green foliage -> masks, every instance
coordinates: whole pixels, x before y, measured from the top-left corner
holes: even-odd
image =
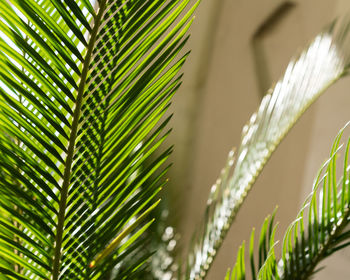
[[[163,176],[167,168],[164,164],[172,149],[159,148],[169,133],[166,127],[169,119],[165,114],[174,93],[180,85],[180,70],[188,54],[177,57],[189,37],[185,35],[192,21],[191,17],[200,1],[180,0],[171,1],[163,0],[100,0],[96,1],[46,0],[0,0],[0,151],[0,279],[142,279],[151,252],[142,246],[147,243],[143,234],[153,221],[147,216],[158,203],[155,198],[164,183]]]
[[[309,279],[315,272],[316,267],[321,261],[335,252],[349,245],[348,237],[350,232],[347,226],[349,225],[350,186],[349,182],[350,174],[349,154],[350,142],[349,137],[346,144],[344,159],[342,176],[337,180],[337,167],[336,161],[340,151],[340,142],[343,132],[343,128],[337,136],[334,142],[331,152],[330,157],[320,170],[314,184],[312,192],[304,203],[297,217],[290,225],[286,231],[283,240],[281,256],[281,260],[276,260],[274,236],[277,228],[273,226],[273,219],[267,218],[264,223],[260,234],[259,247],[259,265],[255,268],[254,261],[254,232],[253,230],[250,246],[250,255],[252,279]],[[246,265],[244,261],[244,243],[239,250],[236,263],[230,276],[230,271],[226,279],[245,279],[245,275]]]
[[[166,113],[173,95],[181,84],[181,68],[189,54],[179,55],[188,39],[186,34],[192,22],[192,15],[201,0],[0,0],[0,252],[0,279],[62,279],[157,279],[150,263],[150,256],[161,259],[161,252],[173,236],[163,238],[162,231],[153,224],[153,211],[159,204],[158,194],[165,182],[164,176],[168,168],[166,161],[172,148],[163,148],[162,144],[170,132],[167,126],[170,119]],[[317,37],[299,57],[291,61],[284,76],[266,96],[243,130],[241,142],[234,165],[234,151],[230,152],[227,164],[211,191],[203,220],[188,257],[187,270],[181,277],[188,279],[204,279],[230,226],[261,170],[277,146],[306,109],[333,83],[348,73],[349,57],[349,21],[345,18],[337,21]],[[245,259],[245,243],[239,249],[236,265],[227,274],[226,279],[245,279],[247,272],[254,279],[307,279],[312,276],[318,263],[328,256],[350,244],[348,225],[350,200],[348,155],[350,139],[346,147],[343,177],[336,181],[336,158],[340,146],[341,130],[334,143],[330,158],[319,173],[312,192],[296,219],[287,230],[282,247],[281,261],[277,261],[274,236],[277,228],[274,224],[275,213],[264,221],[260,234],[258,250],[254,250],[255,230],[251,236],[249,246],[249,261]]]

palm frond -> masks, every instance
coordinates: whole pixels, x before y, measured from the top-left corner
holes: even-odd
[[[247,275],[247,270],[250,269],[250,273],[248,278],[254,280],[258,279],[257,276],[262,267],[266,265],[267,261],[275,260],[269,255],[274,254],[274,248],[277,243],[275,240],[275,234],[278,226],[274,224],[274,220],[277,208],[276,209],[273,214],[265,219],[261,228],[259,237],[258,242],[258,248],[256,251],[255,246],[256,240],[255,233],[255,229],[253,229],[250,237],[249,248],[249,263],[246,259],[245,255],[246,247],[245,242],[241,245],[238,251],[235,265],[232,269],[228,269],[225,280],[242,280],[246,279]],[[273,269],[277,269],[274,266]]]
[[[304,203],[299,213],[296,218],[290,225],[286,231],[283,239],[281,259],[277,260],[275,253],[274,229],[272,234],[268,234],[262,230],[262,236],[270,245],[268,250],[264,249],[265,262],[259,265],[259,270],[252,269],[253,279],[310,279],[317,271],[317,265],[323,260],[337,251],[350,245],[349,238],[349,230],[348,226],[350,221],[349,217],[350,213],[349,209],[350,201],[349,175],[350,167],[349,160],[350,138],[347,140],[341,177],[337,180],[337,166],[336,162],[341,149],[340,143],[344,128],[338,134],[334,141],[329,159],[325,163],[318,173],[311,193]],[[233,273],[229,279],[245,279],[243,275],[243,267],[245,267],[241,257],[237,257],[237,261],[234,270],[236,274]],[[244,249],[241,249],[238,256],[244,256]]]
[[[179,72],[188,54],[178,56],[188,38],[186,33],[192,21],[191,17],[200,1],[180,0],[157,0],[153,1],[125,0],[72,1],[68,0],[0,0],[0,132],[0,174],[1,178],[0,213],[0,274],[10,279],[133,279],[142,272],[148,256],[139,254],[141,244],[136,241],[152,222],[141,222],[155,205],[155,198],[164,183],[163,175],[167,168],[163,166],[172,148],[156,154],[169,132],[165,129],[170,117],[164,117],[172,96],[181,83]],[[124,264],[127,257],[131,261]]]
[[[254,113],[247,124],[243,128],[241,144],[236,156],[237,160],[234,165],[234,150],[229,153],[227,164],[216,182],[213,186],[210,193],[205,214],[200,227],[201,231],[195,234],[195,241],[190,249],[188,256],[186,279],[203,279],[212,263],[217,251],[220,247],[230,226],[257,177],[271,155],[281,141],[304,112],[328,87],[343,76],[347,74],[349,62],[349,22],[348,17],[338,19],[323,32],[317,36],[301,55],[290,62],[282,79],[265,95],[256,113]]]

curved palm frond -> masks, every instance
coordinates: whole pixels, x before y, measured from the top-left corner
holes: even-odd
[[[258,270],[252,264],[252,269],[253,279],[264,279],[268,280],[275,279],[310,279],[317,271],[317,265],[323,260],[337,251],[350,245],[349,239],[350,233],[348,226],[350,222],[350,213],[349,209],[350,201],[350,190],[349,186],[350,167],[349,160],[350,138],[348,138],[345,151],[342,176],[337,180],[337,166],[336,162],[341,147],[340,143],[344,128],[338,134],[333,144],[330,157],[320,170],[316,179],[311,193],[304,203],[297,217],[290,225],[286,231],[284,236],[282,248],[281,260],[276,260],[274,234],[276,228],[268,233],[266,231],[266,225],[264,225],[260,239],[264,242],[264,253],[265,263],[259,263]],[[244,248],[239,251],[236,263],[230,277],[230,271],[227,275],[227,279],[245,279]],[[259,244],[259,255],[261,250],[261,241]],[[253,250],[251,245],[251,260]]]
[[[349,42],[350,38],[348,17],[344,17],[337,20],[327,29],[316,37],[310,45],[296,58],[290,62],[282,79],[267,94],[263,99],[257,111],[243,129],[241,144],[236,156],[237,160],[234,166],[234,150],[229,153],[227,164],[216,183],[212,187],[199,233],[194,234],[194,241],[188,255],[186,279],[203,279],[208,271],[227,232],[241,206],[257,177],[275,149],[288,132],[308,107],[332,84],[343,76],[347,74],[349,62]]]
[[[162,167],[172,149],[155,154],[169,133],[165,128],[169,118],[163,118],[172,96],[180,84],[179,72],[187,56],[177,57],[187,40],[186,32],[191,24],[191,17],[200,1],[180,0],[154,0],[150,1],[132,0],[84,0],[78,1],[62,0],[0,0],[0,168],[0,273],[4,279],[134,279],[139,276],[148,257],[138,253],[143,244],[136,240],[152,222],[142,222],[157,203],[155,197],[164,183],[163,176],[167,168]]]
[[[257,278],[257,273],[265,263],[268,257],[268,253],[273,252],[272,248],[275,246],[274,240],[274,236],[276,231],[277,226],[273,225],[277,207],[272,216],[268,216],[264,221],[260,232],[258,244],[258,258],[254,257],[256,253],[254,248],[255,246],[255,229],[253,229],[250,237],[249,250],[249,260],[251,272],[251,279],[256,280]],[[246,279],[246,275],[247,267],[245,260],[245,241],[238,250],[236,262],[232,270],[228,269],[225,279],[226,280]],[[258,263],[256,263],[256,259],[258,259]]]

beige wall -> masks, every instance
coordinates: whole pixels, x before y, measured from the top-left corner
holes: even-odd
[[[314,35],[340,11],[349,5],[349,1],[321,0],[288,1],[274,0],[203,0],[196,17],[192,32],[190,47],[193,51],[185,69],[185,82],[174,103],[175,117],[173,121],[174,131],[171,141],[176,143],[173,159],[175,165],[170,174],[172,194],[174,198],[171,202],[173,212],[178,218],[181,233],[186,243],[202,216],[210,186],[215,180],[225,162],[228,151],[234,146],[239,144],[241,129],[259,103],[262,95],[262,88],[279,78],[292,55],[308,43]],[[275,205],[279,205],[277,219],[280,223],[280,237],[285,228],[297,214],[298,209],[306,194],[310,191],[315,173],[329,152],[330,144],[339,128],[350,118],[349,110],[350,96],[348,92],[350,82],[345,80],[333,87],[306,113],[277,150],[259,178],[230,231],[221,249],[210,273],[208,279],[223,279],[226,270],[233,265],[238,246],[243,239],[248,240],[252,226],[259,228],[264,218],[273,211]],[[322,273],[318,274],[316,279],[328,279],[336,270],[339,274],[336,279],[346,279],[344,269],[338,267],[348,261],[347,253],[341,253],[330,261],[331,265]],[[265,61],[263,68],[256,65]]]

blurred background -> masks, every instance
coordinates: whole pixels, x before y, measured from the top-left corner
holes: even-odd
[[[337,16],[350,8],[350,0],[297,0],[293,1],[271,0],[204,0],[196,13],[196,18],[191,30],[191,38],[188,46],[192,51],[184,70],[184,82],[173,103],[172,109],[175,113],[171,125],[174,129],[170,141],[176,145],[171,161],[175,163],[169,174],[170,182],[168,186],[171,222],[181,235],[181,247],[185,249],[203,214],[210,187],[215,181],[225,163],[228,152],[233,147],[239,145],[242,127],[257,108],[263,95],[283,73],[291,57],[299,52],[329,23]],[[243,240],[248,240],[252,227],[260,228],[264,218],[274,210],[275,206],[279,205],[276,219],[279,223],[279,240],[288,225],[295,217],[307,194],[311,191],[313,180],[319,168],[330,152],[331,144],[337,132],[350,118],[349,106],[350,102],[350,79],[343,79],[330,88],[304,115],[278,148],[265,168],[248,197],[217,256],[207,280],[223,279],[228,267],[233,267],[237,250]],[[339,279],[348,279],[349,272],[350,250],[344,250],[327,260],[327,267],[314,278],[324,280],[335,276]]]

